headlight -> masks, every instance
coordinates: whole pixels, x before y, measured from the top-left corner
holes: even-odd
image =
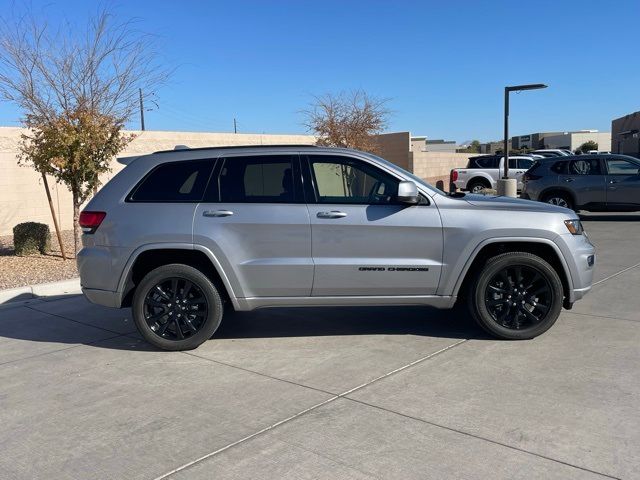
[[[576,235],[582,235],[584,231],[580,220],[578,219],[573,219],[569,220],[565,220],[564,222],[567,228],[571,234]]]

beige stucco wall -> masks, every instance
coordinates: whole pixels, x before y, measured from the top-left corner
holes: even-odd
[[[466,167],[469,157],[478,154],[439,152],[431,152],[413,151],[412,158],[413,173],[418,176],[424,179],[432,185],[437,186],[438,181],[442,181],[443,188],[448,191],[450,171],[454,168]]]
[[[17,165],[17,147],[23,129],[11,127],[0,127],[0,235],[9,235],[16,224],[28,221],[47,223],[54,230],[45,192],[40,175],[29,167],[21,167]],[[146,131],[134,133],[138,136],[120,156],[130,156],[149,153],[157,150],[170,149],[181,144],[193,147],[239,145],[282,144],[315,144],[315,137],[308,135],[277,135],[177,132]],[[435,185],[439,179],[443,181],[444,188],[448,189],[448,178],[451,168],[465,166],[469,155],[452,153],[411,151],[411,136],[408,131],[379,135],[378,140],[381,156],[414,173]],[[72,229],[72,204],[71,195],[65,186],[56,184],[53,178],[48,179],[61,229]],[[112,164],[112,172],[102,178],[104,183],[124,167],[114,160]]]
[[[17,148],[23,129],[12,127],[0,127],[0,235],[9,235],[16,224],[28,221],[47,223],[53,231],[53,224],[41,177],[31,167],[21,167],[17,165]],[[194,147],[240,145],[285,144],[315,144],[315,137],[308,135],[276,135],[254,134],[210,133],[188,132],[138,131],[133,133],[138,136],[120,156],[124,157],[150,153],[157,150],[172,149],[176,145],[185,145]],[[72,196],[65,186],[56,184],[53,178],[49,178],[49,184],[61,229],[72,229]],[[113,159],[111,172],[102,178],[104,183],[124,167]]]

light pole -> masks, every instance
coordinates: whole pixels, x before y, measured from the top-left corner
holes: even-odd
[[[518,91],[540,89],[547,88],[547,85],[543,84],[524,84],[526,85],[506,86],[505,88],[504,99],[504,174],[503,178],[498,180],[498,194],[515,197],[517,196],[517,179],[509,179],[508,175],[509,171],[509,130],[508,126],[509,114],[509,94],[513,91]]]

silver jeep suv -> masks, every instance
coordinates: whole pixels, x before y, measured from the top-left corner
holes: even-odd
[[[510,198],[459,194],[447,195],[391,163],[373,155],[352,150],[306,146],[273,146],[179,149],[119,160],[127,166],[100,190],[82,213],[83,248],[77,256],[83,292],[91,302],[117,308],[132,306],[134,320],[142,336],[156,347],[169,350],[193,349],[211,337],[222,320],[225,305],[244,311],[264,307],[366,305],[425,305],[451,309],[459,300],[484,329],[502,339],[530,339],[551,328],[563,307],[568,308],[591,289],[595,252],[574,212],[561,207]]]

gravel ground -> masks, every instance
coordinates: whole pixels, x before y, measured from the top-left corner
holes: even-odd
[[[13,248],[13,236],[0,236],[0,289],[5,289],[73,278],[78,276],[75,259],[72,253],[74,249],[73,231],[63,231],[62,235],[68,260],[63,261],[57,239],[53,231],[51,243],[52,249],[49,253],[44,255],[38,254],[27,256],[15,256]]]

